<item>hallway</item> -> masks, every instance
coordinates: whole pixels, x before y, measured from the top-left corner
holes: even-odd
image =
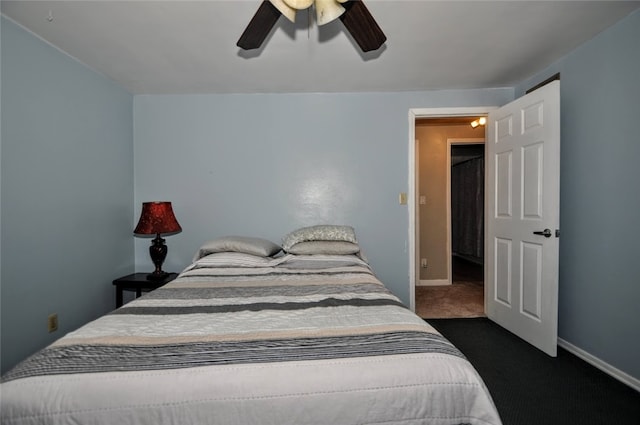
[[[453,284],[440,286],[416,286],[416,314],[423,318],[452,318],[485,317],[484,310],[484,271],[483,266],[459,257],[453,256],[452,265]]]

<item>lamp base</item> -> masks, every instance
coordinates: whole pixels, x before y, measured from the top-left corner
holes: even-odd
[[[165,244],[165,239],[161,238],[160,233],[158,233],[152,241],[149,251],[151,258],[155,266],[155,270],[147,276],[147,280],[152,281],[160,281],[164,279],[170,274],[162,270],[162,265],[166,257],[168,248]]]
[[[156,271],[152,272],[147,275],[147,280],[152,281],[161,281],[167,278],[170,274],[170,273],[162,271]]]

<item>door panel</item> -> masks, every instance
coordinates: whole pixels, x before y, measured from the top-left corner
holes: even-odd
[[[496,273],[494,281],[496,300],[509,308],[512,302],[511,299],[511,262],[512,244],[511,240],[496,238],[495,257],[495,269]]]
[[[486,272],[486,311],[489,318],[552,356],[557,353],[557,313],[559,240],[553,231],[559,228],[560,102],[559,81],[555,81],[489,114],[487,153],[488,180],[486,187],[487,199],[486,230],[487,263]],[[551,237],[545,236],[544,229],[550,229]]]
[[[523,218],[540,220],[542,217],[542,196],[543,156],[543,145],[540,143],[528,146],[523,149],[523,174],[528,177],[524,180],[523,195]]]
[[[541,320],[541,307],[540,303],[542,283],[541,269],[542,261],[542,246],[538,244],[528,243],[523,243],[521,251],[522,253],[522,280],[521,278],[522,288],[521,292],[522,296],[521,303],[522,309],[521,313],[526,315],[535,320]]]
[[[496,178],[495,190],[496,198],[496,213],[498,217],[509,218],[512,216],[512,207],[513,203],[512,190],[513,175],[512,170],[512,152],[503,152],[496,155],[496,170],[495,168]]]

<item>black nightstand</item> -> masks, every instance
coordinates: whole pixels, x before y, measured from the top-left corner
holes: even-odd
[[[116,286],[116,308],[123,306],[123,290],[136,291],[136,297],[139,297],[143,291],[147,292],[158,288],[173,280],[177,277],[178,273],[169,273],[165,279],[161,280],[147,280],[148,273],[134,273],[114,280],[112,284]]]

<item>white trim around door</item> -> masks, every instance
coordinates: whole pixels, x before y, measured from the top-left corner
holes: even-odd
[[[408,196],[407,203],[409,219],[408,240],[409,270],[409,279],[410,309],[415,312],[415,294],[416,280],[419,275],[417,267],[420,266],[416,260],[417,249],[416,246],[416,233],[417,225],[416,220],[417,196],[416,192],[417,186],[415,125],[416,119],[421,118],[451,117],[460,116],[486,115],[491,111],[498,108],[494,106],[482,106],[480,107],[463,107],[441,108],[417,108],[409,110],[408,119],[409,123],[408,158]]]

